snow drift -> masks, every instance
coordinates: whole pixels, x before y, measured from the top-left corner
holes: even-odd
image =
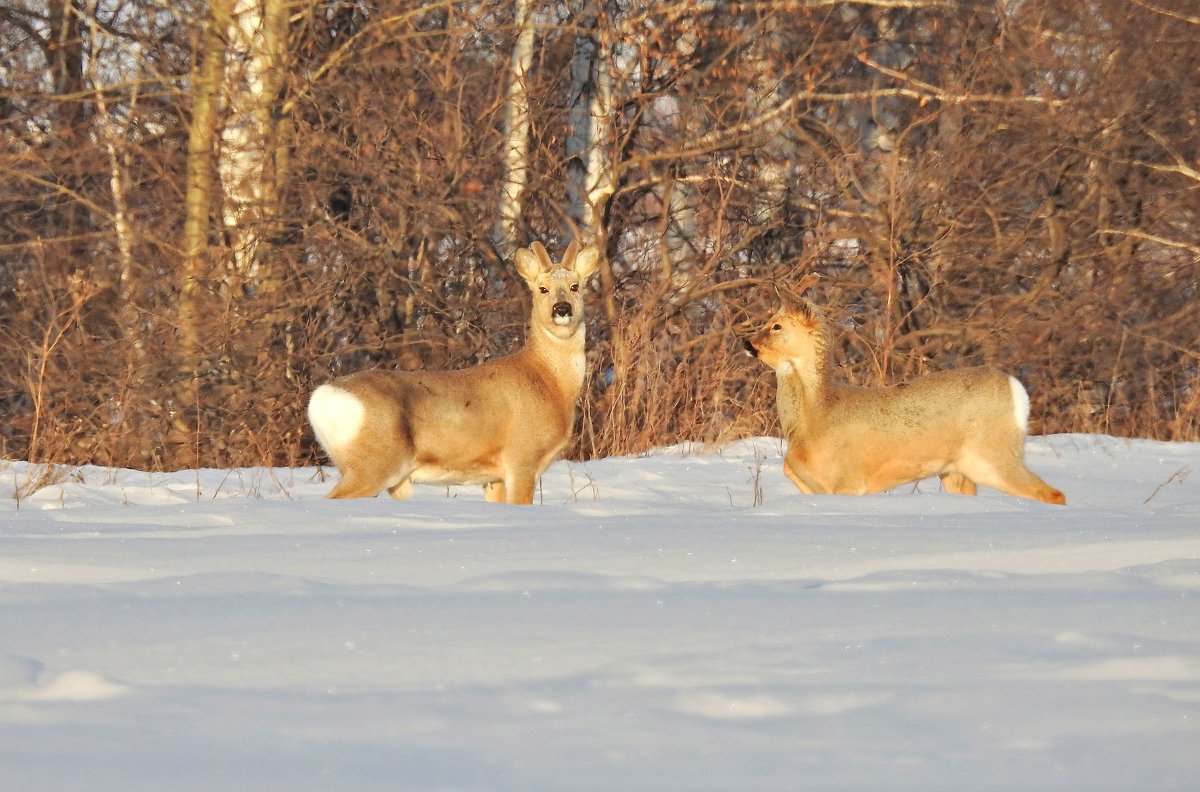
[[[713,451],[679,447],[636,458],[557,463],[544,475],[534,508],[484,504],[477,488],[418,487],[412,500],[323,501],[333,482],[316,470],[193,470],[165,475],[84,467],[26,498],[12,497],[34,470],[22,463],[0,463],[0,737],[5,789],[19,790],[887,790],[1147,790],[1200,788],[1200,446],[1063,434],[1029,441],[1028,465],[1068,495],[1066,509],[983,491],[975,498],[940,493],[936,481],[868,497],[803,496],[780,472],[780,441],[760,438]]]

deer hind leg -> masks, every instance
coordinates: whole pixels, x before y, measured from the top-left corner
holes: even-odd
[[[940,474],[941,483],[943,488],[946,492],[973,496],[977,494],[977,487],[975,482],[960,472],[948,472]]]
[[[1050,504],[1065,505],[1066,499],[1062,492],[1052,487],[1027,468],[1021,458],[1020,447],[1009,453],[1001,452],[995,459],[988,459],[975,455],[966,455],[959,465],[966,476],[978,483],[1011,495],[1038,500]]]
[[[362,462],[350,462],[340,465],[341,479],[334,489],[327,497],[336,498],[374,497],[385,488],[394,499],[403,500],[411,495],[412,487],[412,463],[405,463],[389,468],[378,463]],[[375,459],[388,459],[387,455],[373,455]],[[393,455],[403,459],[408,455]]]
[[[1059,505],[1066,505],[1065,495],[1061,491],[1051,486],[1018,461],[1006,480],[1012,488],[1007,491],[1011,494],[1034,499],[1050,504]]]
[[[374,473],[347,466],[341,470],[341,479],[327,497],[331,499],[368,497],[374,497],[386,486],[384,478]]]

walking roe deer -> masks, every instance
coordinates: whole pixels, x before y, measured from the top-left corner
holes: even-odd
[[[523,349],[468,369],[445,371],[396,371],[370,370],[345,376],[314,390],[307,413],[317,439],[342,475],[329,498],[372,497],[385,487],[395,499],[410,496],[413,483],[446,484],[483,484],[486,501],[532,504],[537,479],[567,444],[574,421],[574,412],[585,378],[585,329],[581,286],[596,268],[600,252],[593,246],[581,250],[574,241],[556,266],[539,242],[517,251],[514,264],[532,292],[531,322]]]
[[[1066,497],[1029,470],[1022,461],[1029,411],[1028,393],[1016,379],[986,366],[937,372],[894,387],[870,388],[833,384],[830,379],[830,329],[823,315],[810,301],[785,299],[782,308],[754,335],[744,342],[747,351],[775,370],[778,382],[777,407],[787,443],[783,472],[806,494],[861,494],[878,492],[938,474],[946,491],[974,495],[978,483],[1009,494],[1064,505]]]

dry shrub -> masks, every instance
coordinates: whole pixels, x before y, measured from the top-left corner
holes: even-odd
[[[1192,165],[1200,155],[1200,31],[1176,0],[1155,3],[1029,1],[1017,4],[841,4],[800,12],[790,4],[651,4],[644,24],[606,31],[640,56],[637,74],[624,74],[608,149],[618,175],[616,192],[603,208],[603,241],[612,277],[595,279],[589,299],[589,373],[572,458],[628,454],[683,441],[714,443],[777,431],[772,373],[742,353],[739,337],[775,310],[775,292],[819,275],[810,292],[838,328],[838,376],[857,384],[890,384],[937,369],[989,363],[1020,377],[1031,391],[1034,432],[1100,432],[1175,440],[1200,440],[1200,247],[1200,193]],[[112,21],[141,54],[139,79],[113,80],[104,97],[122,136],[115,160],[104,147],[106,128],[82,73],[64,82],[52,54],[81,49],[92,27],[80,25],[69,42],[38,38],[41,29],[7,28],[0,35],[0,357],[0,454],[9,458],[143,468],[311,464],[320,458],[303,416],[314,384],[368,366],[457,368],[514,350],[523,336],[528,302],[522,284],[493,243],[504,150],[504,67],[514,39],[511,4],[311,4],[295,30],[280,216],[261,227],[268,289],[231,275],[232,252],[214,203],[201,296],[200,360],[181,361],[179,323],[190,98],[185,92],[203,12],[131,2],[146,9]],[[542,30],[529,87],[534,110],[521,242],[541,239],[556,254],[570,239],[568,201],[581,159],[565,155],[573,102],[570,68],[580,31],[556,23]],[[117,196],[124,199],[133,248],[124,250],[115,223]],[[160,25],[151,37],[135,25],[147,18]]]
[[[636,454],[655,447],[691,441],[711,445],[770,432],[776,417],[762,367],[746,355],[741,344],[741,329],[728,322],[730,311],[722,310],[707,330],[697,330],[694,334],[672,333],[653,318],[641,315],[622,325],[621,347],[614,349],[609,345],[594,355],[592,383],[581,405],[581,428],[571,453],[579,458]]]

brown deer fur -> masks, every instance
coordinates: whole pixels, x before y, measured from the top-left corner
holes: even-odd
[[[1009,494],[1064,505],[1064,494],[1047,484],[1024,465],[1023,454],[1029,407],[1027,393],[1016,379],[987,366],[938,372],[895,387],[869,388],[833,384],[830,375],[830,332],[825,318],[809,301],[788,301],[745,345],[748,351],[777,372],[777,408],[788,445],[784,463],[785,474],[805,493],[860,494],[878,492],[937,474],[948,491],[974,495],[978,483]]]
[[[386,488],[395,499],[408,497],[413,483],[450,484],[482,484],[488,501],[531,504],[537,479],[568,442],[585,373],[585,333],[582,285],[596,268],[599,253],[593,246],[581,250],[572,242],[559,265],[552,262],[540,242],[517,252],[515,265],[532,292],[530,323],[525,346],[517,352],[467,369],[452,371],[409,371],[371,370],[349,375],[317,388],[310,399],[309,417],[317,438],[342,475],[329,497],[371,497]]]

